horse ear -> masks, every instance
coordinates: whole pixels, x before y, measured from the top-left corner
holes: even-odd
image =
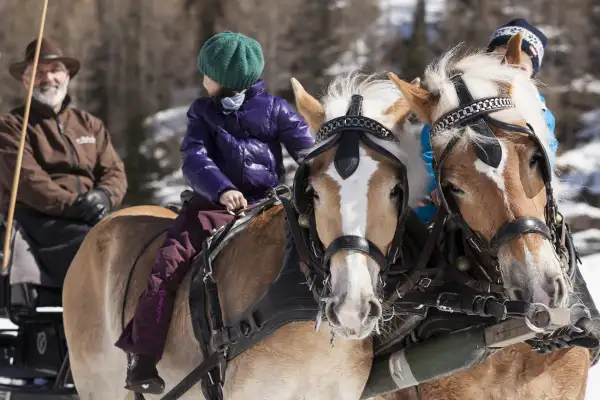
[[[407,118],[410,113],[411,109],[410,105],[404,97],[400,96],[389,108],[384,111],[384,115],[391,116],[394,123],[394,125],[403,125]]]
[[[317,132],[322,125],[325,119],[325,111],[320,102],[310,95],[296,79],[292,77],[291,82],[295,97],[296,106],[300,114],[307,122],[312,131],[313,132]]]
[[[523,32],[518,32],[517,34],[513,35],[507,44],[507,50],[505,54],[505,58],[507,63],[513,65],[520,66],[521,62],[521,49],[523,36]]]
[[[400,79],[398,76],[389,71],[388,76],[396,85],[399,88],[403,95],[402,99],[407,102],[407,106],[414,111],[423,122],[430,123],[429,110],[431,106],[433,96],[425,89],[420,88],[420,79],[416,77],[410,84]]]
[[[407,118],[410,113],[411,109],[410,105],[406,99],[401,95],[384,113],[384,115],[391,115],[396,125],[403,125]],[[420,87],[420,79],[421,78],[417,77],[409,84],[416,87]]]

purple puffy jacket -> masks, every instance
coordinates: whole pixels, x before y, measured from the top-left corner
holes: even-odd
[[[266,92],[264,81],[259,80],[246,91],[245,101],[238,110],[226,115],[222,111],[221,105],[212,97],[200,98],[194,101],[187,113],[188,119],[187,132],[181,147],[183,176],[187,183],[197,193],[217,204],[220,196],[224,191],[232,189],[241,191],[248,201],[252,203],[264,198],[268,190],[275,187],[283,181],[284,171],[281,143],[285,146],[292,157],[297,161],[300,152],[314,145],[314,140],[304,120],[293,111],[287,102]]]

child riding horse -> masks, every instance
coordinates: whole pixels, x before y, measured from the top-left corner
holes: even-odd
[[[199,70],[204,74],[204,86],[211,97],[198,98],[189,108],[187,133],[181,147],[183,162],[183,176],[196,194],[187,202],[169,230],[157,254],[147,288],[140,299],[134,316],[115,345],[130,354],[126,383],[126,388],[135,392],[159,394],[164,391],[164,382],[157,372],[156,365],[161,358],[173,311],[173,301],[179,285],[189,269],[192,260],[211,233],[233,219],[233,214],[224,212],[223,206],[229,211],[242,209],[265,198],[268,191],[280,184],[284,176],[282,143],[294,159],[298,159],[300,152],[313,146],[314,140],[303,119],[293,112],[287,102],[268,93],[259,77],[265,67],[260,44],[255,40],[241,34],[227,31],[216,35],[207,41],[201,49],[198,61]]]

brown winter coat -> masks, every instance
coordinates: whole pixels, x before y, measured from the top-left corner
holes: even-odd
[[[97,118],[84,111],[69,107],[70,100],[68,95],[58,115],[50,108],[33,99],[30,112],[18,192],[16,200],[46,214],[60,216],[71,203],[81,194],[93,188],[103,188],[108,192],[113,208],[120,205],[125,194],[127,186],[123,163],[111,143],[109,134],[101,121]],[[0,118],[0,212],[7,212],[23,120],[24,105]]]

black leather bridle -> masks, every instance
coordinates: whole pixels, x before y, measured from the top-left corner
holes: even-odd
[[[378,141],[397,142],[398,140],[391,131],[378,122],[362,115],[362,95],[353,95],[346,115],[326,122],[316,134],[317,147],[303,158],[295,174],[292,192],[293,205],[297,214],[296,218],[290,215],[290,209],[285,210],[301,257],[312,273],[313,278],[322,278],[321,282],[315,279],[308,284],[312,287],[314,285],[319,297],[323,296],[323,287],[330,274],[330,261],[334,254],[343,250],[350,250],[362,253],[374,260],[380,266],[380,272],[377,292],[381,291],[386,281],[390,267],[401,260],[401,246],[408,206],[409,193],[406,167],[399,158],[376,142]],[[337,238],[325,249],[318,236],[313,206],[314,193],[308,182],[312,160],[337,146],[333,164],[343,180],[349,178],[356,170],[360,162],[360,143],[364,144],[396,165],[399,178],[399,182],[396,188],[398,192],[398,215],[395,233],[388,252],[384,254],[378,247],[365,237],[353,235],[344,235]]]
[[[464,251],[470,251],[478,262],[488,266],[487,270],[496,276],[495,282],[485,284],[472,285],[480,290],[485,287],[487,292],[502,292],[502,283],[499,271],[498,252],[503,245],[518,237],[528,234],[539,234],[551,241],[560,257],[562,265],[571,279],[575,273],[577,259],[568,227],[558,212],[551,184],[552,174],[548,156],[539,138],[528,123],[526,127],[500,121],[489,116],[489,113],[516,107],[509,96],[491,97],[475,100],[472,96],[462,78],[462,74],[458,73],[451,78],[459,98],[459,107],[447,113],[433,123],[430,135],[430,142],[441,132],[450,129],[462,129],[461,133],[453,137],[445,147],[439,159],[434,159],[434,168],[441,211],[461,229],[463,238],[467,245]],[[541,168],[546,192],[545,221],[532,217],[521,217],[507,222],[495,233],[491,240],[487,241],[469,227],[462,215],[453,197],[444,185],[443,168],[445,161],[465,133],[465,128],[469,127],[486,138],[475,145],[476,154],[479,160],[494,168],[499,167],[502,157],[502,148],[499,140],[491,129],[492,126],[508,131],[524,134],[534,142],[541,156],[542,162]]]

